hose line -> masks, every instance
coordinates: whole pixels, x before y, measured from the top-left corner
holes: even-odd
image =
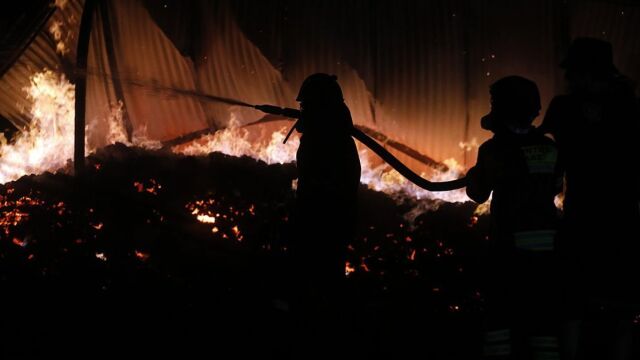
[[[465,187],[467,182],[465,177],[453,180],[440,182],[433,182],[425,179],[410,169],[399,160],[375,140],[367,135],[356,127],[352,127],[351,132],[351,136],[355,138],[370,149],[386,162],[394,169],[408,180],[423,189],[433,192],[456,190]],[[269,105],[256,105],[255,108],[266,113],[299,119],[300,115],[300,111],[295,109],[285,108]],[[296,127],[297,121],[293,126],[284,140],[285,143]]]
[[[408,180],[421,188],[432,192],[456,190],[466,186],[466,177],[448,181],[438,182],[433,182],[425,179],[410,169],[376,141],[357,128],[353,127],[351,133],[352,136],[370,149],[386,162],[394,169]]]

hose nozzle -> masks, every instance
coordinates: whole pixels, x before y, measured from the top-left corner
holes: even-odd
[[[282,116],[292,118],[299,119],[301,115],[300,110],[289,108],[282,108],[277,106],[271,105],[254,105],[254,108],[261,111],[269,114]],[[283,144],[286,144],[287,141],[292,134],[297,125],[297,121],[291,128],[283,141]]]
[[[300,110],[289,108],[282,108],[277,106],[271,105],[254,105],[254,108],[263,112],[274,115],[278,115],[291,118],[300,118]]]

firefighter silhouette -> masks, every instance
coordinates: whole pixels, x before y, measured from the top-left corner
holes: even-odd
[[[480,146],[476,165],[467,172],[467,195],[478,203],[486,202],[492,195],[490,240],[492,244],[487,266],[487,320],[484,352],[485,358],[535,358],[542,353],[558,352],[555,294],[554,245],[557,222],[557,210],[554,204],[554,198],[562,189],[562,172],[555,143],[531,124],[540,112],[540,98],[537,86],[534,82],[519,76],[508,76],[497,81],[490,86],[491,100],[491,112],[482,119],[482,127],[493,132],[494,136]]]
[[[336,77],[320,73],[308,77],[303,83],[296,100],[300,102],[301,116],[295,129],[302,134],[296,158],[298,176],[295,217],[296,237],[290,245],[294,268],[298,315],[307,318],[316,332],[325,332],[312,336],[326,339],[326,332],[336,333],[341,327],[335,322],[328,321],[336,316],[337,302],[344,301],[340,296],[344,279],[347,247],[355,235],[357,204],[357,193],[360,181],[360,163],[355,143],[351,136],[352,119]],[[324,341],[325,346],[334,341]]]
[[[349,109],[344,102],[342,92],[335,76],[318,73],[310,76],[303,82],[297,100],[301,107],[301,117],[296,128],[302,134],[296,158],[298,172],[297,197],[297,214],[299,237],[292,246],[295,255],[301,262],[301,269],[320,287],[331,286],[344,277],[346,249],[355,234],[357,199],[357,191],[360,179],[360,163],[356,147],[350,132],[353,125]]]
[[[640,218],[638,206],[640,179],[637,171],[628,168],[637,162],[640,154],[636,139],[640,131],[640,113],[633,83],[614,67],[611,43],[591,38],[579,38],[574,40],[562,65],[569,88],[569,94],[556,97],[551,101],[542,125],[541,130],[553,135],[566,168],[566,188],[563,219],[558,244],[564,270],[563,286],[566,290],[566,315],[569,320],[566,359],[572,359],[596,353],[594,348],[587,350],[583,346],[578,347],[578,337],[589,338],[584,334],[580,335],[583,321],[587,319],[594,320],[594,310],[601,315],[603,309],[610,326],[595,326],[605,330],[597,337],[599,342],[610,336],[607,352],[595,356],[612,359],[625,359],[630,357],[632,313],[637,312],[639,282],[627,280],[636,278],[640,274],[637,257],[640,249]],[[577,354],[580,347],[584,353]]]

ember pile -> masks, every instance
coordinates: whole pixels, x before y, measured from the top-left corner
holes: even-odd
[[[103,349],[105,353],[119,354],[126,348],[141,355],[175,353],[180,355],[231,350],[246,351],[245,343],[260,344],[260,354],[276,354],[287,346],[287,313],[280,304],[287,302],[287,279],[296,269],[289,266],[286,254],[291,238],[289,222],[294,196],[292,185],[296,175],[294,165],[268,165],[248,157],[232,157],[217,153],[197,157],[180,155],[160,150],[148,150],[116,144],[99,150],[88,158],[87,175],[78,179],[62,173],[23,177],[0,187],[0,285],[3,290],[2,336],[12,345],[2,351],[9,356]],[[355,310],[359,325],[352,336],[364,339],[368,351],[413,352],[436,355],[472,349],[415,349],[417,343],[449,343],[474,339],[483,303],[478,261],[485,250],[486,217],[474,217],[475,205],[445,203],[408,221],[406,214],[415,211],[416,201],[400,201],[362,186],[360,194],[360,217],[357,241],[349,246],[349,261],[344,265],[351,292],[345,302]],[[408,331],[416,325],[424,326],[422,332]],[[331,214],[327,214],[326,226],[332,226]],[[374,332],[376,339],[369,338],[365,331]]]

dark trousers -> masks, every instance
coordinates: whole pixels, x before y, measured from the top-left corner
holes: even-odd
[[[485,358],[520,359],[533,359],[542,354],[551,358],[558,353],[559,341],[559,277],[555,255],[549,251],[542,252],[515,250],[508,250],[487,258],[486,287],[486,307],[485,346],[484,350]]]

